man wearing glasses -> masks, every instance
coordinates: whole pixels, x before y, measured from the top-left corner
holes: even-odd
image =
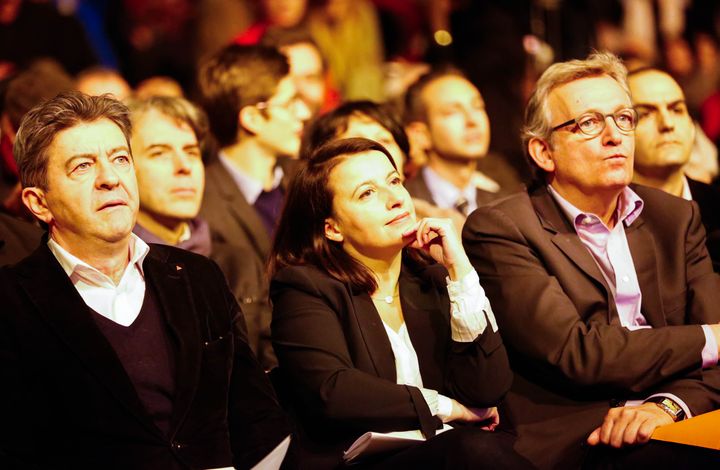
[[[201,214],[208,221],[216,239],[224,243],[248,246],[254,250],[259,261],[264,264],[269,254],[273,231],[284,200],[285,176],[283,166],[279,164],[283,157],[297,158],[304,123],[310,116],[310,111],[305,103],[300,99],[289,70],[287,58],[272,47],[231,45],[220,51],[202,66],[198,78],[204,108],[208,115],[211,130],[220,148],[217,158],[212,158],[206,168],[206,186]]]
[[[677,469],[715,462],[718,457],[693,448],[648,441],[655,428],[715,409],[720,402],[720,373],[717,368],[720,312],[720,279],[714,272],[704,244],[705,234],[695,204],[643,186],[629,186],[633,176],[634,132],[639,117],[631,104],[624,65],[611,54],[593,54],[586,60],[555,64],[541,76],[527,107],[523,138],[537,183],[529,190],[480,208],[467,221],[463,235],[466,248],[496,313],[517,378],[505,401],[506,420],[513,424],[518,436],[516,449],[540,468],[603,468],[607,464]]]

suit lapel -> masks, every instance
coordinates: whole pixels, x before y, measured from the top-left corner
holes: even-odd
[[[574,228],[561,211],[544,186],[532,193],[531,200],[536,212],[540,217],[541,224],[545,230],[553,234],[552,239],[553,244],[565,254],[582,272],[602,286],[608,294],[610,300],[610,291],[602,274],[590,252],[577,235]]]
[[[223,200],[236,223],[242,230],[246,232],[254,247],[262,259],[266,259],[269,255],[271,249],[269,236],[262,221],[256,211],[247,201],[238,187],[235,181],[225,168],[221,162],[218,160],[208,166],[207,172],[209,184],[213,185],[215,189]]]
[[[380,377],[393,382],[397,381],[395,362],[395,358],[386,331],[379,314],[372,301],[369,295],[365,293],[357,294],[351,294],[357,322],[365,343],[367,351],[375,369],[376,374]]]
[[[149,430],[162,438],[161,432],[152,421],[142,405],[131,381],[112,347],[94,322],[91,312],[45,243],[25,261],[20,270],[20,284],[37,308],[39,315],[53,330],[87,368],[107,389],[109,394],[113,396]]]
[[[642,214],[630,226],[625,228],[626,235],[642,296],[641,303],[641,310],[649,324],[655,327],[666,326],[666,320],[663,311],[663,306],[661,298],[656,258],[657,252],[653,235],[644,223]]]
[[[199,378],[202,351],[200,329],[196,309],[185,266],[181,264],[169,262],[156,256],[152,249],[145,261],[144,267],[148,288],[153,288],[165,317],[175,349],[175,398],[173,404],[173,414],[170,425],[171,432],[179,428],[188,412],[194,398]]]

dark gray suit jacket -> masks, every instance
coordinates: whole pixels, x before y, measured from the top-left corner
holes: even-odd
[[[0,468],[56,468],[181,469],[231,466],[247,469],[275,447],[290,431],[267,378],[247,345],[242,314],[217,266],[201,256],[167,246],[153,245],[143,264],[145,278],[154,289],[163,312],[171,343],[175,345],[176,387],[169,434],[162,433],[145,410],[119,358],[92,318],[92,313],[44,242],[33,254],[15,266],[0,269],[0,376],[3,384],[0,388]]]
[[[269,256],[272,245],[272,239],[268,233],[257,211],[245,198],[231,175],[215,155],[206,166],[206,180],[204,196],[200,214],[209,224],[213,235],[213,240],[224,244],[249,247],[256,254],[259,261],[264,266]],[[297,167],[297,161],[286,158],[280,158],[277,163],[283,168],[284,174],[282,186],[286,188]]]
[[[694,414],[707,412],[720,406],[720,371],[717,367],[701,370],[701,351],[706,341],[700,325],[720,322],[720,277],[713,272],[697,205],[654,189],[636,186],[632,187],[646,203],[641,215],[625,230],[642,294],[642,313],[653,328],[631,331],[621,326],[612,295],[595,261],[545,187],[513,195],[477,210],[468,219],[463,232],[464,245],[493,306],[516,378],[505,404],[507,413],[518,434],[516,449],[541,468],[577,468],[585,453],[583,441],[600,424],[612,401],[646,397],[655,392],[670,392],[683,400]]]

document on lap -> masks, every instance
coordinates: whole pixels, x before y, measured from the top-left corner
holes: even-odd
[[[343,460],[347,463],[357,460],[362,457],[366,457],[382,453],[401,450],[411,446],[418,442],[426,440],[420,430],[412,430],[408,431],[403,431],[386,433],[372,432],[367,432],[359,437],[343,454]],[[453,429],[450,425],[444,424],[442,429],[437,430],[437,434]]]

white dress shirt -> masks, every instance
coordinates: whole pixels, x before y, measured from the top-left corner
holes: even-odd
[[[116,323],[126,327],[132,324],[139,314],[144,300],[146,286],[142,266],[145,257],[149,251],[149,246],[133,233],[129,245],[129,262],[117,286],[110,277],[70,253],[51,238],[47,241],[49,248],[66,273],[86,304],[101,315]]]
[[[484,332],[489,323],[494,333],[499,330],[489,302],[480,284],[478,274],[474,270],[458,281],[452,281],[446,278],[451,306],[451,335],[453,340],[457,342],[471,342]],[[413,346],[405,323],[402,324],[397,332],[383,322],[395,359],[397,383],[404,385],[411,385],[419,388],[432,414],[437,416],[444,421],[452,414],[452,400],[434,390],[424,389],[417,356]]]

